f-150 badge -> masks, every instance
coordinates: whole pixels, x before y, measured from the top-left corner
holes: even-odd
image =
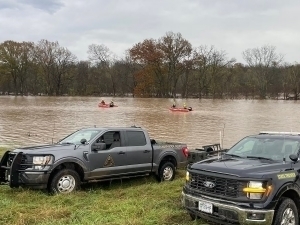
[[[114,161],[112,157],[111,158],[111,154],[110,156],[109,154],[104,164],[104,167],[110,167],[114,166]]]

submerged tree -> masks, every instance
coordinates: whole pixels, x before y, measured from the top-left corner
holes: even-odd
[[[275,46],[272,46],[266,45],[259,48],[248,49],[243,52],[243,57],[249,66],[256,79],[255,78],[256,82],[254,85],[258,87],[260,98],[266,98],[268,90],[268,86],[270,85],[273,80],[273,75],[271,71],[271,67],[277,67],[281,64],[283,60],[283,56],[276,53],[276,49]]]
[[[163,61],[165,64],[165,68],[167,76],[168,91],[173,95],[171,96],[175,97],[177,90],[177,85],[179,78],[184,72],[186,69],[187,65],[191,58],[192,48],[191,43],[184,39],[180,33],[176,34],[172,32],[168,32],[166,35],[159,39],[157,46],[162,53]]]
[[[150,93],[143,93],[142,91],[147,89],[139,88],[148,85],[147,79],[143,79],[143,75],[149,76],[149,70],[151,67],[151,74],[155,84],[156,84],[157,88],[156,92],[160,98],[167,94],[166,86],[166,82],[163,64],[163,54],[157,47],[157,42],[153,39],[147,39],[135,45],[129,50],[130,57],[135,63],[139,65],[139,71],[135,73],[135,78],[137,82],[135,93],[137,95],[147,95]],[[152,79],[151,82],[152,84]]]
[[[71,72],[72,66],[76,61],[76,56],[71,53],[68,49],[60,46],[58,42],[50,42],[46,40],[42,40],[36,45],[35,52],[35,58],[37,62],[41,68],[42,74],[45,80],[46,84],[46,90],[47,94],[52,95],[62,95],[62,89],[65,83],[69,81],[69,77],[68,77],[70,70]]]
[[[91,62],[98,68],[99,72],[99,79],[102,79],[100,75],[103,75],[109,78],[113,92],[114,97],[117,91],[117,79],[116,74],[113,70],[112,67],[113,65],[116,61],[116,57],[112,51],[106,46],[104,45],[99,45],[93,44],[88,46],[88,57],[90,61]]]
[[[16,96],[19,92],[22,96],[25,90],[26,80],[28,77],[28,73],[29,69],[32,65],[33,59],[33,48],[34,44],[30,42],[22,42],[8,41],[4,41],[0,46],[0,58],[1,66],[6,73],[10,75],[12,79],[15,92]]]

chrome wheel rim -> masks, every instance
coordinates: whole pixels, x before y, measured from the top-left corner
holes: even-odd
[[[64,193],[68,193],[72,192],[75,188],[76,183],[75,178],[71,175],[65,175],[63,176],[59,179],[59,180],[57,184],[57,188],[59,192]]]
[[[292,209],[290,208],[289,208],[285,209],[285,210],[282,217],[281,225],[296,225],[295,222],[295,215]]]
[[[169,166],[167,167],[163,170],[163,176],[164,180],[170,180],[172,178],[173,174],[173,169]]]

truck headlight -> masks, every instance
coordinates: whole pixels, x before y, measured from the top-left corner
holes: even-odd
[[[251,181],[248,183],[248,187],[244,188],[243,191],[247,193],[247,197],[250,199],[260,199],[262,198],[264,193],[268,190],[263,187],[263,182],[257,181]]]
[[[53,160],[53,157],[49,155],[45,156],[34,156],[33,159],[34,169],[36,169],[40,170],[44,169],[46,165],[51,164],[52,164]]]
[[[190,178],[188,170],[186,173],[186,182],[189,182]]]

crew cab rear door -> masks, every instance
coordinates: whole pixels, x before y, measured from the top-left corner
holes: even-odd
[[[152,146],[149,139],[145,134],[143,130],[128,130],[125,132],[126,136],[126,144],[127,148],[126,151],[128,168],[130,168],[130,171],[135,173],[138,172],[151,172],[152,166]]]
[[[100,135],[92,144],[91,142],[91,148],[87,156],[89,162],[90,174],[90,178],[100,178],[109,177],[113,175],[118,175],[124,172],[128,163],[126,155],[127,149],[125,145],[124,136],[124,131],[116,130],[109,130]],[[93,150],[93,143],[105,143],[106,146],[105,149],[99,150]],[[113,136],[118,136],[120,140],[118,140]]]

